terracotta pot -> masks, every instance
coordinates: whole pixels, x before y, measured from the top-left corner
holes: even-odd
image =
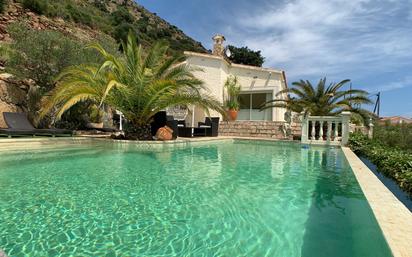
[[[238,114],[238,110],[232,109],[231,109],[226,112],[228,112],[228,116],[230,121],[235,121],[237,118]]]
[[[173,136],[173,130],[167,126],[165,126],[160,128],[159,128],[156,134],[157,141],[158,140],[164,141],[171,140],[172,140]]]
[[[86,124],[86,127],[89,128],[94,129],[99,128],[103,128],[103,122],[99,123],[94,123],[90,122]]]

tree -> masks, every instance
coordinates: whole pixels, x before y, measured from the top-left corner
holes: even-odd
[[[291,111],[299,113],[304,112],[306,116],[308,114],[316,116],[332,116],[337,115],[344,111],[349,111],[353,113],[354,118],[358,118],[364,121],[368,121],[372,114],[366,110],[355,106],[362,104],[369,104],[373,102],[367,97],[368,93],[366,91],[353,89],[349,90],[342,90],[342,87],[351,80],[344,80],[338,83],[331,83],[326,87],[326,78],[322,78],[317,84],[316,88],[308,81],[301,80],[298,82],[293,82],[292,87],[279,91],[276,96],[288,95],[287,99],[275,99],[267,102],[262,108],[263,109],[277,107],[285,108]]]
[[[254,66],[261,67],[264,62],[265,58],[261,55],[261,51],[254,51],[250,49],[247,47],[237,47],[230,45],[228,47],[231,52],[231,56],[228,58],[233,62],[239,64],[250,65]]]
[[[127,43],[123,43],[123,53],[121,57],[116,57],[109,53],[99,44],[95,44],[91,47],[96,49],[104,59],[102,65],[80,65],[74,66],[61,73],[57,79],[58,84],[48,97],[44,98],[41,116],[45,115],[57,107],[55,115],[58,120],[63,113],[79,102],[86,101],[93,101],[100,106],[104,103],[122,112],[131,126],[126,130],[126,137],[133,139],[150,139],[150,123],[154,115],[158,112],[172,106],[186,106],[195,104],[207,111],[211,109],[216,110],[224,114],[224,109],[219,101],[210,95],[204,92],[205,88],[202,82],[193,76],[191,68],[183,63],[185,57],[181,54],[170,58],[166,54],[168,46],[163,40],[156,43],[145,54],[141,46],[137,44],[135,36],[130,32]]]

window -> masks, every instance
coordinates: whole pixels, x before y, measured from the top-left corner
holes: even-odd
[[[239,109],[238,120],[272,120],[272,109],[268,109],[261,111],[260,108],[264,103],[272,99],[272,93],[242,93],[239,95],[240,111]]]

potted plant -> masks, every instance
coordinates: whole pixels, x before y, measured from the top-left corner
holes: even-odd
[[[93,105],[90,107],[90,111],[88,115],[88,120],[87,127],[90,128],[94,129],[103,128],[103,116],[104,114],[101,109],[96,106],[97,105]]]
[[[229,120],[234,121],[237,119],[238,112],[239,108],[239,103],[238,99],[241,89],[240,85],[236,76],[229,76],[226,81],[224,86],[226,90],[227,94],[227,98],[225,102],[225,104],[227,109]]]

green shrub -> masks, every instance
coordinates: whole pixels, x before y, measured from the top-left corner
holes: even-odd
[[[126,8],[122,7],[118,7],[116,11],[114,11],[111,15],[113,22],[114,25],[118,25],[124,23],[132,23],[134,22],[134,18],[133,17]]]
[[[0,0],[0,13],[3,13],[5,10],[7,6],[7,0]]]
[[[53,4],[49,4],[49,6],[48,6],[46,15],[50,17],[60,17],[66,20],[70,20],[70,15],[66,7],[66,6],[59,4],[55,3]]]
[[[87,120],[87,114],[89,110],[91,104],[83,102],[80,102],[71,108],[66,112],[63,115],[61,119],[55,123],[56,128],[61,128],[74,130],[79,129],[86,129],[87,127],[86,125],[88,121]]]
[[[46,14],[48,9],[48,1],[46,0],[23,0],[23,7],[27,9],[31,10],[31,11],[41,15],[44,14]]]
[[[393,178],[399,185],[402,189],[412,195],[412,154],[409,152],[398,148],[385,145],[377,139],[372,140],[359,133],[355,133],[350,136],[349,145],[356,154],[366,157],[377,166],[378,170],[387,176]]]
[[[89,13],[86,12],[80,8],[76,7],[72,5],[68,5],[67,7],[68,13],[69,13],[71,18],[74,22],[83,24],[89,26],[93,26],[93,20]]]
[[[122,43],[120,42],[126,41],[129,31],[130,31],[134,32],[137,37],[137,34],[134,28],[131,24],[127,23],[123,23],[121,24],[115,28],[113,35],[117,42]]]
[[[138,30],[141,32],[146,34],[148,30],[149,23],[148,19],[144,19],[142,18],[140,19],[135,23]]]
[[[104,12],[108,12],[107,6],[106,5],[104,1],[102,0],[94,0],[93,5],[100,10]]]
[[[379,124],[374,127],[374,138],[378,140],[386,145],[391,147],[395,147],[412,152],[412,124],[400,124],[394,125],[389,123],[387,124]]]
[[[103,117],[104,115],[103,111],[96,106],[97,105],[93,105],[88,109],[89,111],[88,115],[89,119],[89,122],[95,123],[99,123],[103,121]]]

